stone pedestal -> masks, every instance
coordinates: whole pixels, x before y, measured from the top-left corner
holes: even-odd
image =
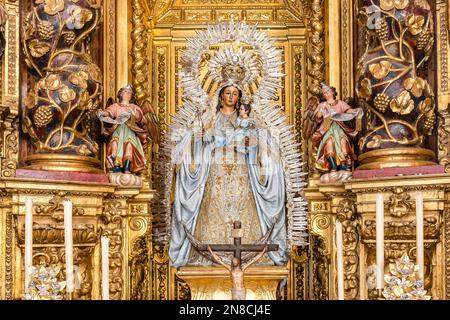
[[[231,300],[231,283],[229,271],[221,267],[186,266],[188,267],[182,267],[176,272],[177,276],[186,281],[190,288],[192,300]],[[276,300],[277,294],[277,289],[280,281],[287,279],[290,270],[284,266],[254,266],[246,270],[244,280],[246,291],[246,300]]]

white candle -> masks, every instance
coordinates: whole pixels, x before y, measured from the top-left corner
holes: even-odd
[[[377,193],[376,198],[376,260],[377,268],[376,289],[384,289],[384,212],[383,193]]]
[[[343,254],[343,244],[342,229],[342,225],[340,221],[336,219],[336,241],[337,263],[337,274],[338,296],[338,300],[344,300],[344,277]]]
[[[63,204],[64,206],[64,217],[65,239],[65,246],[66,268],[66,292],[70,293],[74,291],[74,285],[73,262],[73,241],[72,218],[72,202],[69,200],[64,200]]]
[[[102,255],[101,253],[102,277],[102,299],[105,300],[109,300],[109,238],[105,236],[101,236],[101,249]]]
[[[419,191],[416,194],[416,251],[417,259],[416,263],[419,267],[419,277],[423,280],[424,268],[424,242],[423,209],[423,193]]]
[[[25,247],[24,264],[25,286],[25,290],[26,290],[31,279],[32,256],[33,248],[33,203],[32,198],[26,198],[25,203]]]

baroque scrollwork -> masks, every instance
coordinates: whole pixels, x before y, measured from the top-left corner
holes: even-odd
[[[28,134],[37,153],[61,153],[82,156],[96,157],[99,150],[99,146],[93,137],[93,133],[90,127],[94,110],[98,108],[102,93],[102,73],[90,54],[89,42],[93,32],[98,28],[102,18],[101,4],[97,1],[88,0],[74,1],[55,0],[53,1],[37,1],[32,9],[24,19],[22,34],[22,41],[25,61],[30,71],[36,76],[36,83],[29,91],[24,101],[25,108],[23,113],[22,124],[23,131]]]
[[[324,300],[328,299],[329,295],[329,276],[330,256],[329,252],[327,248],[326,240],[321,236],[312,235],[311,239],[312,265],[312,273],[313,277],[312,288],[312,295],[311,299],[316,300]]]
[[[151,256],[153,261],[152,272],[152,282],[153,286],[152,290],[153,294],[152,300],[168,300],[169,282],[169,268],[168,261],[169,263],[168,251],[168,245],[162,245],[154,244]]]
[[[374,1],[362,0],[362,5],[358,13],[358,21],[361,32],[359,41],[362,48],[357,67],[357,78],[356,93],[366,110],[366,132],[359,142],[359,147],[362,152],[388,148],[403,147],[423,147],[427,136],[431,135],[436,123],[434,93],[426,77],[426,63],[432,54],[434,41],[433,32],[433,14],[430,8],[429,1],[396,1],[384,0]]]
[[[337,218],[342,223],[343,237],[344,268],[344,281],[345,299],[359,299],[359,258],[360,236],[360,225],[359,218],[356,212],[355,204],[353,200],[348,198],[340,201],[337,211]]]
[[[124,286],[123,270],[125,262],[123,253],[124,239],[124,232],[122,226],[122,220],[121,215],[122,209],[122,205],[120,201],[115,199],[110,199],[106,201],[105,200],[102,215],[102,219],[104,224],[103,235],[108,237],[110,241],[109,264],[110,268],[110,299],[115,300],[120,300],[123,298]]]
[[[58,195],[54,195],[49,201],[49,205],[37,205],[34,209],[35,213],[43,215],[49,215],[58,222],[62,222],[64,219],[64,208],[63,206],[64,196]],[[73,215],[85,215],[85,210],[81,208],[77,207],[73,208]]]
[[[324,52],[325,48],[324,29],[325,28],[324,23],[323,0],[312,0],[310,11],[310,27],[311,29],[309,37],[309,43],[308,58],[311,65],[308,70],[308,74],[310,77],[310,83],[308,89],[309,93],[316,96],[319,96],[321,91],[321,83],[324,79],[325,75],[324,71],[325,65]]]
[[[131,294],[131,300],[147,300],[150,298],[149,293],[148,280],[149,282],[148,265],[149,261],[148,260],[148,240],[146,235],[145,235],[136,239],[133,244],[131,257],[129,263],[131,276],[130,280]]]
[[[386,238],[399,240],[402,239],[408,239],[412,240],[416,239],[416,226],[415,217],[411,217],[410,219],[403,221],[385,221],[384,233]],[[424,236],[428,238],[437,238],[440,232],[441,223],[437,217],[433,216],[424,216]],[[374,238],[376,235],[376,221],[371,219],[366,219],[363,224],[362,233],[365,238]]]
[[[393,191],[392,195],[389,196],[389,200],[387,204],[388,209],[391,215],[395,217],[400,218],[405,216],[412,211],[413,205],[411,199],[410,193],[405,192],[404,188],[400,187],[395,187]]]
[[[33,239],[36,243],[45,244],[64,244],[64,225],[62,224],[57,225],[49,224],[33,224]],[[76,244],[95,243],[97,236],[96,230],[94,225],[90,224],[78,224],[74,225],[73,236],[73,242]],[[24,243],[24,236],[25,228],[23,227],[19,236],[19,243]]]

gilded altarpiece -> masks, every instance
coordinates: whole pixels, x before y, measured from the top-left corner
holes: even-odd
[[[169,266],[166,246],[152,242],[152,231],[157,230],[159,222],[151,219],[150,202],[158,185],[157,176],[150,164],[143,188],[120,186],[98,181],[89,183],[73,181],[69,184],[54,180],[33,180],[19,174],[26,164],[19,149],[32,140],[21,134],[21,109],[24,105],[28,87],[39,81],[31,78],[21,57],[22,29],[25,16],[33,4],[29,1],[1,0],[7,13],[5,28],[6,46],[1,63],[0,149],[1,165],[0,196],[0,298],[5,299],[20,299],[23,280],[23,229],[25,197],[31,196],[35,203],[34,262],[65,263],[62,230],[62,200],[69,197],[74,203],[75,262],[82,285],[75,293],[75,299],[100,299],[100,234],[107,234],[111,240],[110,267],[110,299],[192,299],[189,287]],[[114,96],[118,88],[130,81],[135,87],[140,101],[149,100],[157,113],[162,128],[170,122],[170,117],[182,102],[177,73],[186,39],[205,24],[233,18],[256,22],[274,38],[286,61],[284,89],[279,91],[280,101],[293,124],[300,130],[305,102],[309,96],[319,94],[320,82],[331,80],[342,98],[355,97],[357,49],[360,45],[355,37],[360,6],[349,0],[343,0],[338,3],[322,0],[265,0],[256,2],[251,0],[227,1],[193,0],[128,1],[106,0],[101,3],[101,22],[97,31],[102,40],[90,52],[100,73],[101,81],[96,81],[106,98]],[[415,258],[414,217],[414,192],[420,190],[424,192],[425,212],[425,287],[435,299],[450,299],[450,206],[449,179],[446,174],[354,180],[343,185],[320,185],[313,167],[314,151],[306,142],[302,147],[309,156],[310,185],[305,192],[310,206],[310,247],[294,248],[288,265],[290,272],[287,285],[277,297],[281,299],[337,299],[336,276],[335,223],[338,218],[344,227],[345,299],[374,299],[376,293],[368,288],[373,276],[369,267],[375,262],[374,232],[375,192],[383,192],[385,198],[386,262],[392,262],[405,252]],[[430,6],[434,23],[429,25],[435,48],[429,59],[437,71],[428,75],[433,92],[436,119],[434,123],[436,163],[443,165],[447,174],[450,154],[450,117],[448,110],[450,91],[448,80],[449,16],[448,1],[424,1],[416,3]],[[98,150],[92,145],[97,160],[85,167],[103,172],[103,146],[99,143]],[[47,23],[43,23],[37,34],[49,38],[52,32]],[[374,37],[385,37],[383,24],[374,29]],[[157,154],[157,146],[152,146],[148,151],[149,159]],[[49,110],[41,109],[37,118],[45,120]],[[45,46],[33,46],[38,55],[46,51]],[[422,44],[429,40],[425,34],[421,39]],[[421,22],[410,23],[411,30]],[[66,99],[74,94],[66,90]],[[393,2],[399,6],[408,1]],[[87,151],[78,144],[80,152]]]
[[[151,31],[148,36],[150,51],[149,56],[152,62],[150,74],[153,104],[158,113],[161,126],[163,127],[170,122],[170,115],[175,113],[181,104],[181,90],[178,86],[181,54],[186,45],[186,38],[192,36],[196,28],[203,28],[204,24],[233,19],[238,20],[245,19],[251,23],[257,23],[275,39],[277,48],[281,48],[285,62],[284,71],[287,76],[283,82],[284,88],[279,90],[279,104],[289,116],[291,123],[300,126],[301,122],[302,107],[307,98],[308,84],[312,88],[318,88],[321,78],[320,71],[323,60],[315,54],[307,56],[310,30],[305,26],[309,23],[309,12],[313,12],[313,19],[317,19],[316,30],[323,30],[323,22],[319,21],[323,14],[323,2],[270,0],[259,2],[242,0],[238,1],[174,0],[157,2],[153,5],[144,6],[151,17]],[[177,276],[175,271],[168,268],[167,248],[156,243],[152,250],[153,299],[185,299],[191,297],[189,287]],[[306,280],[309,274],[306,262],[307,251],[294,249],[292,257],[289,280],[286,287],[279,294],[279,298],[294,299],[304,299],[308,296]],[[208,76],[204,75],[204,84],[213,95],[215,87],[209,84]],[[206,63],[217,48],[212,48],[204,57]],[[315,43],[316,50],[320,54],[324,51],[321,43]],[[311,70],[317,71],[307,75],[308,56],[310,60]],[[321,41],[323,36],[319,31],[314,34]],[[140,1],[132,1],[134,7]],[[233,9],[229,8],[232,3]]]

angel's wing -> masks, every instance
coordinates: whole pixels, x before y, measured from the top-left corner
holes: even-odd
[[[105,108],[106,109],[111,106],[111,105],[115,103],[114,99],[111,97],[109,97],[106,103]]]
[[[150,137],[155,144],[159,144],[160,140],[160,130],[159,121],[157,116],[151,104],[148,100],[144,100],[141,104],[140,107],[143,112],[145,121],[146,122],[146,126]]]
[[[308,139],[310,138],[317,129],[320,123],[316,119],[315,114],[316,116],[316,111],[319,104],[319,99],[314,96],[309,98],[307,104],[303,118],[302,125],[302,130],[303,138],[307,140]]]

